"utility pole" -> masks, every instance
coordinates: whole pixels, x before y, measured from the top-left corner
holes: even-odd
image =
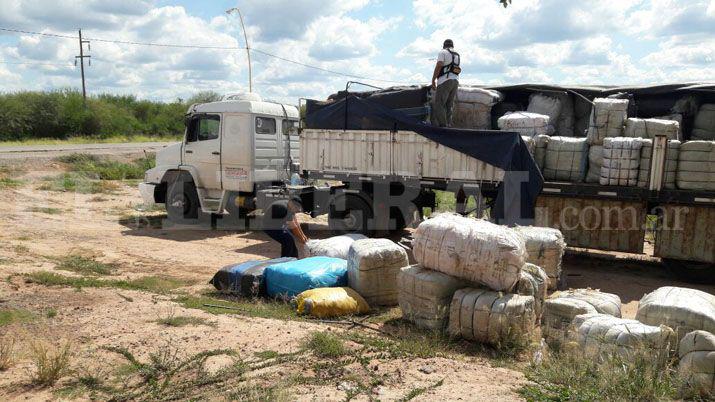
[[[245,27],[241,12],[239,8],[235,7],[226,11],[226,13],[230,15],[234,12],[238,13],[246,45],[247,57],[248,65],[249,87],[249,92],[252,92],[252,73],[250,53],[250,46],[248,41]]]
[[[88,61],[90,67],[91,65],[91,55],[84,55],[83,45],[86,44],[88,45],[88,50],[91,50],[90,41],[82,39],[82,32],[79,28],[79,45],[80,55],[75,57],[75,67],[77,64],[77,59],[80,59],[80,64],[82,84],[82,89],[83,99],[86,105],[86,87],[85,83],[84,62],[85,58],[89,59]]]

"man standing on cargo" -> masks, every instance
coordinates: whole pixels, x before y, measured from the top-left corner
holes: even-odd
[[[460,64],[460,55],[454,51],[452,39],[446,39],[443,44],[443,50],[439,52],[432,79],[432,88],[435,90],[433,95],[432,118],[432,124],[441,127],[450,127],[452,124],[452,113],[458,86],[458,77],[461,71]]]

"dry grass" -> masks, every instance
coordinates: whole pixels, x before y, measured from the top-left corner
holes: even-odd
[[[8,336],[0,337],[0,371],[4,371],[11,367],[14,362],[14,339]]]
[[[33,383],[40,386],[52,386],[60,379],[69,373],[72,350],[72,344],[68,341],[58,344],[52,344],[41,341],[36,341],[30,344],[30,357],[35,368],[32,379]]]

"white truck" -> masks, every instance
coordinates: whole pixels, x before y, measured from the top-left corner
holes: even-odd
[[[298,129],[299,113],[295,106],[263,101],[258,95],[251,94],[226,95],[221,101],[194,105],[189,108],[185,119],[186,129],[183,141],[161,150],[156,155],[156,167],[146,171],[144,182],[139,184],[139,188],[145,203],[165,203],[169,219],[175,222],[187,223],[194,222],[203,214],[237,214],[253,209],[255,195],[260,189],[285,183],[290,177],[291,171],[296,171],[299,155]]]

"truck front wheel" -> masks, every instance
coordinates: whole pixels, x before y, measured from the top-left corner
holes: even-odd
[[[334,234],[359,233],[369,235],[373,232],[372,228],[369,228],[369,224],[373,217],[373,213],[371,208],[368,203],[358,196],[352,195],[346,195],[337,197],[331,201],[328,214],[328,221],[329,227]]]
[[[166,208],[168,217],[171,221],[184,224],[195,223],[198,218],[200,207],[198,196],[194,182],[189,178],[184,175],[180,175],[167,187]]]

